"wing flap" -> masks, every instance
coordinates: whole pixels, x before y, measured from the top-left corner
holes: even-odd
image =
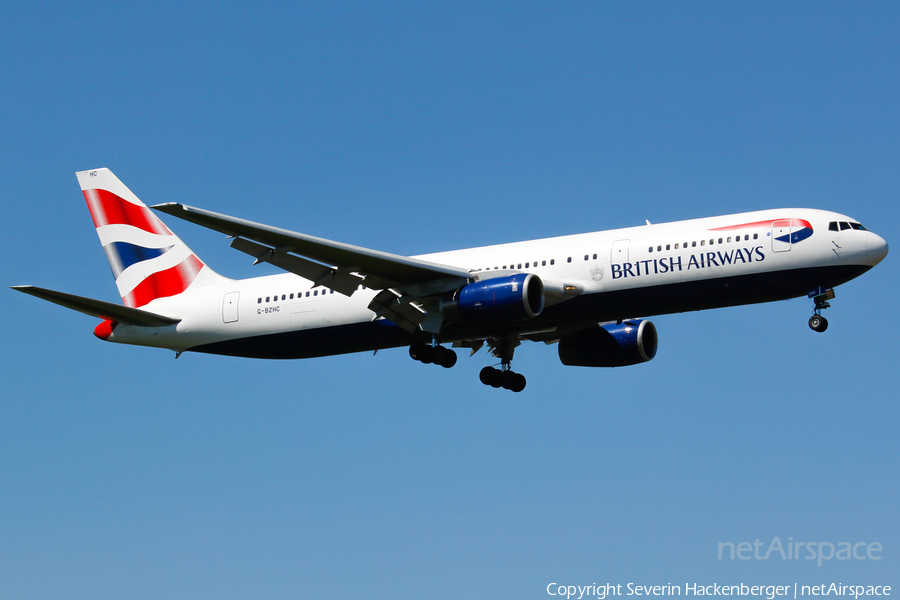
[[[13,289],[45,300],[88,315],[133,326],[156,327],[162,327],[177,324],[181,319],[172,318],[147,311],[104,301],[28,285],[11,287]]]
[[[427,313],[420,307],[412,303],[413,299],[392,289],[385,289],[375,296],[367,307],[375,313],[373,320],[382,317],[394,323],[407,331],[412,332],[416,331],[427,318]]]
[[[266,262],[287,271],[291,272],[311,281],[316,285],[322,285],[338,292],[346,296],[351,296],[363,282],[363,278],[345,270],[330,267],[238,237],[232,241],[231,247],[254,257],[257,263]]]

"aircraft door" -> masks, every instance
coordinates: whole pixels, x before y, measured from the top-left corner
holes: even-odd
[[[614,242],[612,246],[610,260],[611,264],[622,264],[630,262],[629,257],[630,240],[627,239],[623,240],[619,240]]]
[[[224,297],[222,310],[223,320],[226,323],[237,322],[239,317],[238,314],[238,308],[240,292],[229,292]]]
[[[772,223],[772,248],[773,252],[786,252],[791,250],[791,220],[779,220]]]

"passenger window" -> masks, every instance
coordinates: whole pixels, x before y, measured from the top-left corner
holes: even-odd
[[[704,245],[705,247],[705,240],[701,240],[700,244],[702,248]]]
[[[265,301],[268,303],[269,301],[270,303],[270,297],[266,297]]]
[[[758,239],[758,234],[756,233],[753,234],[753,238],[754,240]]]
[[[652,253],[653,252],[653,248],[652,246],[648,248],[648,252]]]
[[[262,303],[262,297],[259,297],[258,299],[258,303]]]
[[[584,260],[587,261],[589,260],[589,255],[585,254],[587,255],[584,255]]]
[[[722,244],[723,242],[723,238],[719,238],[718,240],[718,244]]]
[[[550,264],[552,265],[550,266],[555,265],[555,259],[551,259]]]
[[[667,251],[671,249],[671,245],[667,243],[666,248]]]
[[[675,249],[678,250],[680,245],[681,244],[677,243],[675,245]]]
[[[541,264],[541,266],[546,266],[546,260],[543,260]]]
[[[281,297],[282,301],[286,300],[286,295],[284,294],[283,293]]]
[[[695,241],[691,243],[692,247],[696,247],[697,246],[697,242]]]
[[[568,263],[571,263],[572,259],[571,257],[568,257],[567,260]]]
[[[593,255],[593,259],[596,260],[598,256],[596,253],[594,254]]]

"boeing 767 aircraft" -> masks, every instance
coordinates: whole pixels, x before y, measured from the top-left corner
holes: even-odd
[[[524,340],[556,344],[562,364],[587,367],[618,367],[649,361],[657,354],[657,330],[647,316],[766,302],[809,296],[814,307],[808,326],[821,333],[828,325],[821,312],[834,297],[833,288],[860,276],[886,258],[888,244],[851,217],[823,210],[788,208],[721,216],[406,257],[323,239],[175,203],[152,206],[158,211],[231,236],[231,247],[286,271],[282,274],[233,281],[214,272],[107,168],[76,173],[122,299],[122,305],[31,286],[12,288],[104,320],[93,331],[101,340],[186,351],[269,359],[306,358],[407,346],[415,360],[451,368],[458,359],[453,347],[476,351],[486,344],[497,366],[485,366],[479,377],[484,384],[518,392],[525,388],[525,378],[511,369],[514,350]]]

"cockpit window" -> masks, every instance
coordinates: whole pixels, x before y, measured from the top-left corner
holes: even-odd
[[[867,230],[862,224],[854,222],[851,222],[850,225],[854,230],[868,231]]]
[[[841,230],[848,230],[851,228],[849,223],[847,222],[840,222]]]
[[[832,231],[837,231],[839,230],[838,225],[839,224],[835,221],[829,223],[829,230]]]

